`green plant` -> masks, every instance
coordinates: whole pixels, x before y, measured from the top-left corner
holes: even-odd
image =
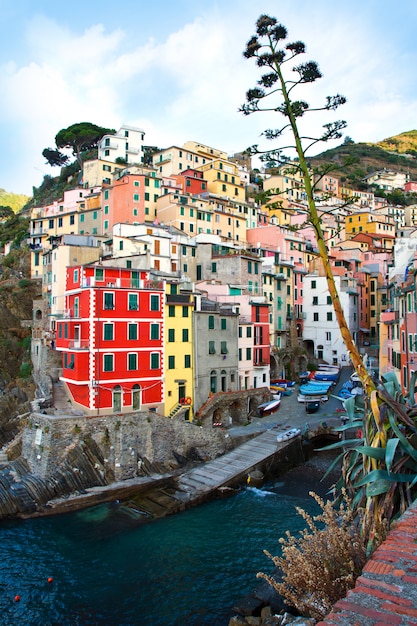
[[[312,617],[319,620],[329,613],[335,602],[346,595],[347,591],[352,588],[357,577],[361,572],[366,560],[365,550],[359,528],[355,523],[353,510],[346,496],[344,502],[336,509],[330,501],[325,502],[318,496],[311,492],[310,494],[320,506],[322,513],[313,517],[299,507],[295,508],[308,525],[301,533],[299,537],[295,537],[287,530],[286,537],[279,540],[282,546],[282,556],[272,556],[267,550],[263,551],[282,572],[282,580],[278,581],[269,575],[259,571],[256,577],[265,579],[285,600],[287,604],[297,609],[302,615]]]
[[[73,434],[77,434],[81,433],[82,430],[81,427],[77,426],[79,425],[77,424],[76,423],[72,430]]]
[[[18,376],[23,379],[26,379],[30,377],[32,372],[33,367],[31,363],[25,362],[20,367]]]
[[[305,153],[316,142],[339,138],[346,125],[343,120],[325,124],[323,134],[317,138],[312,137],[310,131],[304,137],[299,129],[303,116],[312,111],[335,110],[346,101],[343,96],[328,97],[324,106],[312,108],[303,100],[294,99],[297,88],[316,81],[321,75],[317,63],[310,61],[293,65],[294,59],[305,52],[304,42],[286,43],[287,29],[271,17],[262,14],[256,22],[256,34],[248,42],[243,55],[247,58],[255,58],[258,66],[267,70],[255,87],[246,93],[246,103],[240,109],[246,115],[262,111],[276,111],[285,117],[282,128],[265,130],[263,134],[267,140],[279,140],[288,129],[291,133],[298,160],[291,161],[282,155],[282,149],[263,151],[256,145],[248,149],[248,154],[257,155],[268,164],[287,164],[302,177],[308,208],[308,220],[314,231],[328,289],[342,338],[363,387],[365,401],[360,414],[354,414],[354,423],[360,422],[364,439],[351,442],[342,483],[351,495],[352,505],[357,512],[362,505],[365,511],[362,525],[363,539],[370,553],[381,539],[384,518],[388,523],[406,508],[416,494],[417,472],[417,439],[416,416],[405,408],[401,392],[396,392],[393,385],[378,388],[367,370],[348,326],[338,293],[315,199],[314,184]],[[320,178],[331,171],[331,166],[325,166],[314,174]],[[271,105],[264,105],[269,97],[275,98]],[[414,390],[416,380],[412,378],[409,389]]]

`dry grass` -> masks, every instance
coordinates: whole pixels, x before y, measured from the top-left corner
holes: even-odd
[[[256,576],[267,580],[289,605],[295,607],[302,615],[320,619],[329,613],[335,602],[346,595],[347,591],[352,588],[366,561],[366,551],[355,520],[355,516],[346,495],[341,505],[336,509],[330,501],[325,502],[314,493],[309,492],[323,510],[321,514],[313,517],[297,506],[297,511],[307,523],[307,527],[301,532],[299,537],[293,537],[288,530],[285,538],[279,539],[282,546],[282,557],[273,556],[267,551],[263,551],[282,572],[282,582],[278,582],[273,577],[261,572]]]

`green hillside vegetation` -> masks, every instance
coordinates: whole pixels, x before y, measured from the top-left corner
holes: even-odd
[[[0,188],[0,206],[9,207],[13,210],[14,213],[18,213],[29,200],[28,196],[22,194],[18,194],[6,191],[5,189]]]
[[[0,224],[0,244],[2,248],[5,243],[12,241],[12,248],[9,254],[0,257],[0,390],[5,391],[9,385],[14,385],[18,378],[27,378],[30,374],[31,369],[30,356],[30,327],[21,325],[22,320],[32,320],[33,300],[41,296],[41,284],[37,281],[30,280],[30,250],[26,244],[26,240],[28,236],[29,220],[13,214],[9,219]]]
[[[376,145],[387,151],[392,151],[396,152],[400,154],[408,154],[417,157],[417,130],[411,130],[392,137],[388,138],[376,143]]]
[[[376,191],[364,182],[364,177],[378,170],[387,169],[399,172],[408,172],[411,180],[417,181],[417,158],[409,154],[401,154],[388,151],[376,144],[366,143],[355,143],[350,140],[335,148],[326,151],[308,160],[314,169],[329,166],[334,167],[333,174],[348,187],[364,191],[369,190]],[[410,204],[416,201],[415,194],[401,194],[405,197],[397,198],[398,203]],[[377,191],[378,196],[385,196],[383,192]]]

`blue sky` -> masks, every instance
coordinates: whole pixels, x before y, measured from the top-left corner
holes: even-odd
[[[140,0],[109,1],[79,0],[63,3],[52,0],[0,0],[2,31],[0,42],[0,125],[1,147],[0,187],[13,192],[31,194],[32,187],[41,184],[44,174],[56,175],[59,171],[46,165],[41,153],[45,147],[53,147],[56,133],[71,124],[86,121],[117,129],[124,123],[143,128],[146,143],[162,147],[194,140],[232,153],[258,142],[263,129],[279,127],[281,121],[276,115],[258,114],[246,117],[237,112],[247,89],[254,86],[259,74],[252,61],[245,60],[242,55],[246,42],[254,32],[255,20],[262,12],[274,16],[288,28],[290,41],[303,39],[307,46],[306,60],[313,59],[319,63],[324,78],[308,88],[303,97],[312,104],[321,104],[327,95],[343,94],[349,101],[332,117],[310,116],[305,129],[310,134],[332,119],[345,119],[349,125],[345,132],[356,141],[376,141],[417,127],[417,82],[414,75],[417,62],[417,3],[413,0],[340,0],[300,0],[294,2],[239,0],[163,0],[153,3]]]

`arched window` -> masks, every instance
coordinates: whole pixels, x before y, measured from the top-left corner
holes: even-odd
[[[141,406],[141,389],[140,385],[135,384],[132,389],[132,406],[133,410],[139,410]]]
[[[116,385],[113,389],[113,411],[116,413],[121,411],[122,407],[122,390],[120,386]]]
[[[225,392],[227,388],[227,375],[226,370],[221,370],[221,388],[222,392]]]
[[[213,394],[217,392],[217,375],[215,370],[212,370],[210,373],[210,390]]]

